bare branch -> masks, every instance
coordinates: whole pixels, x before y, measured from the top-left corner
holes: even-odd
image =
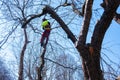
[[[83,13],[84,11],[79,12],[81,11],[77,9],[75,3],[74,5],[74,0],[72,0],[72,4],[71,4],[74,12],[80,16],[83,16]],[[85,7],[85,3],[82,7],[83,9]]]
[[[114,0],[111,0],[108,4],[109,7],[107,7],[102,16],[100,20],[100,22],[99,20],[97,24],[96,24],[92,38],[91,44],[93,45],[97,45],[95,46],[99,49],[96,50],[100,50],[101,48],[101,46],[105,33],[109,27],[111,22],[113,18],[117,8],[118,8],[119,5],[118,0],[112,1]]]
[[[24,60],[24,56],[25,52],[28,42],[27,33],[25,28],[24,30],[24,34],[25,40],[22,50],[20,54],[20,60],[19,71],[19,75],[18,80],[23,80],[23,74],[24,62],[23,64]]]
[[[76,68],[68,67],[61,64],[50,59],[46,58],[43,58],[50,61],[58,65],[63,67],[64,68],[75,70],[78,68]]]
[[[120,24],[120,14],[116,13],[114,17],[114,19],[116,22]]]
[[[38,17],[40,17],[45,14],[47,13],[45,12],[43,12],[37,15],[33,15],[27,20],[23,23],[22,28],[26,28],[26,25],[32,20]]]
[[[84,19],[83,23],[82,30],[80,33],[80,34],[77,46],[80,44],[83,44],[83,46],[86,42],[87,35],[88,31],[91,18],[92,12],[92,10],[93,0],[88,0],[86,1],[85,10]]]

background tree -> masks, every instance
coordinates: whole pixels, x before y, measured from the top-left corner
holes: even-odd
[[[39,40],[38,38],[42,32],[40,28],[41,20],[44,16],[50,20],[52,24],[52,27],[60,26],[61,27],[52,30],[51,36],[46,51],[44,58],[45,62],[44,67],[42,72],[44,72],[44,79],[55,79],[54,73],[52,72],[61,69],[59,72],[55,72],[56,76],[61,74],[61,72],[63,76],[65,75],[70,76],[68,75],[72,75],[74,76],[73,72],[71,71],[68,74],[66,68],[64,69],[60,68],[56,68],[54,64],[58,64],[58,66],[66,67],[66,66],[71,66],[71,62],[69,65],[64,66],[64,63],[61,64],[57,63],[60,60],[55,56],[58,56],[64,53],[68,55],[72,53],[74,59],[78,59],[80,63],[80,61],[78,58],[81,56],[83,70],[84,72],[84,79],[98,80],[102,80],[103,78],[103,73],[104,73],[101,69],[100,63],[102,44],[105,33],[109,26],[114,16],[115,16],[116,10],[119,4],[119,0],[109,0],[108,5],[107,5],[105,10],[97,24],[92,26],[95,26],[91,40],[89,44],[87,42],[87,36],[90,34],[89,31],[91,24],[92,17],[92,13],[93,9],[92,10],[93,1],[91,0],[81,1],[67,0],[61,1],[63,0],[58,0],[58,2],[50,0],[44,0],[46,1],[41,0],[37,1],[38,0],[32,1],[34,0],[21,0],[23,1],[15,0],[14,1],[8,0],[3,0],[5,1],[1,1],[1,10],[2,16],[4,13],[3,19],[1,16],[1,20],[4,20],[6,25],[8,26],[3,25],[3,29],[4,27],[8,28],[6,31],[6,35],[2,35],[5,37],[1,39],[1,47],[3,47],[6,42],[12,41],[12,45],[17,47],[17,51],[15,47],[14,46],[14,51],[16,51],[16,56],[17,60],[21,57],[23,58],[18,61],[23,66],[18,69],[21,69],[22,71],[20,75],[18,76],[22,76],[22,78],[18,80],[28,79],[33,80],[37,79],[37,74],[36,69],[41,63],[40,59],[41,53],[40,51]],[[74,65],[76,66],[72,68],[76,69],[74,73],[79,75],[79,72],[75,72],[78,71],[80,66]],[[80,35],[78,29],[79,29],[82,24],[82,27]],[[31,42],[24,49],[24,47],[30,40]],[[106,65],[107,64],[104,59],[103,57],[102,59]],[[27,39],[23,37],[26,33]],[[60,58],[66,58],[66,55],[63,55],[64,56]],[[81,55],[78,57],[74,57],[74,56],[78,56],[78,53]],[[52,74],[47,74],[47,71],[52,73]],[[82,7],[83,3],[84,3],[85,8]],[[74,64],[78,63],[73,60]],[[75,47],[79,51],[77,52],[75,49]],[[24,56],[22,56],[22,51],[23,49],[23,52]],[[67,80],[68,78],[63,77]],[[61,42],[65,43],[67,44],[61,44],[63,43]],[[14,43],[19,43],[18,45]],[[111,69],[112,69],[110,65],[109,67]],[[24,42],[24,38],[25,40],[25,45]],[[84,15],[83,13],[82,11],[84,11]],[[68,67],[67,68],[71,68],[72,67]],[[51,76],[48,75],[52,75],[52,78],[51,77]],[[63,72],[60,71],[64,70]],[[55,69],[52,68],[55,67]],[[97,8],[96,11],[97,13]],[[80,17],[83,16],[85,17]],[[6,22],[8,23],[7,25]],[[79,24],[82,23],[81,25]],[[23,29],[20,28],[22,27]],[[70,39],[71,41],[68,40]],[[79,77],[78,75],[77,78]]]

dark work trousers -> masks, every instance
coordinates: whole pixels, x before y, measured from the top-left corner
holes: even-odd
[[[48,42],[50,33],[51,30],[45,30],[42,35],[41,40],[40,39],[41,46],[46,46]],[[43,41],[46,40],[46,42]]]

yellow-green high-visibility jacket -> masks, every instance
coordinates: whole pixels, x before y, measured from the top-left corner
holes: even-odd
[[[47,26],[51,26],[50,25],[48,20],[45,21],[43,21],[42,24],[42,28],[46,30],[46,29],[50,29],[51,28]]]

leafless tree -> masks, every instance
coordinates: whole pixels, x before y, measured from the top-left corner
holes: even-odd
[[[42,54],[41,52],[40,54],[39,48],[35,51],[33,46],[32,50],[30,50],[34,52],[29,52],[33,55],[31,62],[33,63],[25,64],[24,57],[29,50],[26,50],[30,48],[26,48],[29,41],[27,36],[31,36],[30,38],[34,38],[33,37],[32,35],[29,34],[27,35],[28,31],[30,31],[34,34],[40,35],[42,31],[38,27],[38,25],[41,20],[44,16],[50,19],[52,23],[53,26],[60,26],[59,29],[55,29],[65,34],[63,35],[53,29],[53,33],[63,37],[62,38],[70,39],[72,41],[68,44],[66,45],[74,44],[74,48],[76,48],[81,58],[83,71],[85,80],[102,80],[104,79],[104,75],[100,65],[102,44],[105,34],[110,25],[113,18],[118,22],[119,22],[119,15],[116,11],[119,5],[120,1],[118,0],[108,0],[108,3],[104,2],[103,3],[105,4],[104,11],[100,19],[101,20],[95,21],[97,22],[93,31],[93,32],[90,43],[87,43],[87,38],[88,32],[90,28],[90,22],[92,18],[92,14],[93,8],[92,10],[94,0],[86,0],[83,2],[79,0],[75,1],[76,0],[67,0],[61,1],[63,0],[58,0],[58,3],[54,1],[50,0],[44,0],[46,1],[40,0],[41,1],[25,0],[20,1],[18,0],[13,0],[15,1],[7,0],[3,0],[5,1],[1,1],[1,6],[2,14],[6,15],[5,16],[5,19],[10,20],[14,21],[13,22],[16,26],[11,28],[13,29],[12,33],[4,37],[6,37],[6,38],[0,41],[2,42],[1,47],[4,45],[9,38],[10,35],[18,29],[20,30],[23,29],[25,38],[24,36],[25,41],[23,45],[22,49],[19,53],[21,58],[20,59],[19,76],[19,80],[21,80],[25,79],[26,75],[22,73],[26,70],[27,78],[28,76],[30,80],[35,79],[36,79],[36,75],[37,76],[39,80],[43,80],[42,73],[41,73],[43,68],[49,67],[44,65],[48,63],[46,63],[45,56],[54,52],[60,52],[60,49],[57,49],[55,45],[55,48],[54,45],[49,43],[46,47]],[[31,71],[35,69],[36,65],[38,65],[37,69],[38,73],[32,74],[32,72]],[[58,44],[58,43],[57,39],[54,38],[50,40],[52,44],[52,40]],[[79,33],[80,23],[82,23],[82,28],[80,34]],[[28,70],[23,68],[27,65],[28,65]],[[46,58],[48,60],[51,62],[55,62],[50,59]],[[36,55],[32,53],[36,52],[38,56],[33,56]],[[73,28],[76,28],[76,31],[74,32]],[[62,44],[58,46],[63,46],[66,44]],[[65,47],[61,49],[64,51]],[[35,45],[35,43],[34,43],[30,45]],[[40,58],[42,58],[42,61],[40,61]],[[103,58],[104,63],[106,63],[104,59]],[[49,56],[52,57],[53,54]],[[28,57],[29,61],[30,63],[30,59]],[[77,26],[78,27],[73,27],[73,26]],[[55,5],[52,3],[56,3]],[[68,17],[71,16],[72,14],[72,17]],[[32,66],[30,65],[35,64]],[[72,45],[72,49],[73,47],[73,45]],[[60,63],[59,66],[61,66]],[[111,69],[112,68],[108,69],[111,70]],[[82,21],[83,18],[83,23]]]

